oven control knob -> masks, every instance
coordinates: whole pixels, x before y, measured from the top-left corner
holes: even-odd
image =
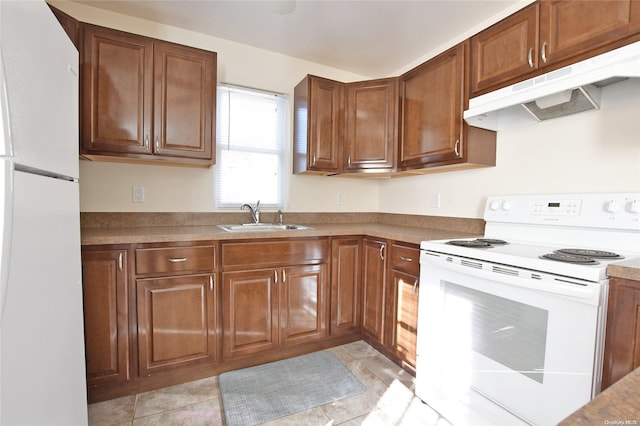
[[[512,208],[512,203],[509,201],[504,201],[502,204],[502,210],[508,211],[509,210]]]
[[[500,202],[496,200],[495,200],[491,202],[489,206],[490,210],[495,211],[499,209],[500,207]]]
[[[620,206],[619,202],[615,200],[612,200],[605,203],[604,210],[609,213],[615,213],[619,210]]]
[[[629,212],[636,214],[640,214],[640,200],[633,200],[629,203],[628,208]]]

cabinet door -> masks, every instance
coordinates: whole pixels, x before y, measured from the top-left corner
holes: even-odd
[[[152,44],[150,39],[140,36],[88,25],[83,25],[84,38],[81,62],[82,100],[81,111],[82,153],[151,153],[150,140],[151,136],[152,108],[153,59]]]
[[[160,41],[154,41],[154,72],[155,76],[154,91],[154,154],[159,155],[206,159],[211,160],[213,155],[214,125],[216,81],[216,53],[210,52]]]
[[[294,135],[295,139],[294,150],[294,173],[309,171],[332,172],[338,172],[341,167],[341,116],[343,112],[343,83],[310,75],[297,85],[294,92],[295,98]]]
[[[280,346],[290,346],[312,341],[320,340],[327,336],[328,281],[326,264],[319,265],[297,266],[281,268],[281,278],[279,282],[280,312]]]
[[[540,46],[541,65],[554,63],[570,57],[582,54],[639,32],[640,28],[640,3],[636,0],[618,0],[614,1],[604,0],[580,1],[546,0],[540,2]]]
[[[89,387],[110,383],[125,381],[129,379],[129,345],[128,328],[129,322],[128,315],[127,250],[100,250],[98,251],[82,251],[82,258],[85,346],[87,383]]]
[[[137,303],[139,370],[141,376],[147,376],[156,372],[204,362],[215,361],[217,352],[215,318],[216,318],[212,274],[150,279],[138,279],[136,283],[137,287]]]
[[[384,328],[385,295],[386,277],[385,251],[387,246],[386,242],[367,239],[363,239],[363,317],[362,324],[363,332],[381,343],[383,342]]]
[[[402,170],[421,168],[425,166],[451,164],[462,161],[464,142],[462,135],[462,114],[465,101],[466,85],[465,59],[468,42],[465,42],[430,60],[400,77],[400,94],[401,100],[398,168]]]
[[[278,347],[278,304],[277,289],[278,271],[274,269],[255,270],[223,273],[223,357],[227,359],[250,355]]]
[[[346,84],[346,131],[344,139],[346,164],[345,168],[352,171],[363,170],[391,170],[394,165],[394,156],[396,136],[396,108],[397,78],[385,79]]]
[[[636,281],[611,278],[610,285],[606,329],[606,336],[602,385],[603,390],[617,381],[627,374],[640,366],[640,282]]]
[[[354,332],[360,330],[361,294],[361,264],[362,242],[360,238],[339,238],[332,241],[332,252],[331,300],[331,322],[330,331],[331,335],[336,335]]]
[[[392,304],[392,308],[393,315],[391,319],[392,327],[390,339],[391,348],[398,356],[401,360],[405,362],[411,367],[415,368],[416,358],[416,345],[417,329],[418,307],[418,277],[414,275],[396,270],[390,272],[391,279],[389,284],[392,290],[392,299],[388,302]]]
[[[522,10],[471,38],[471,92],[472,96],[501,85],[510,80],[530,72],[538,67],[538,39],[539,17],[539,3],[534,4]]]

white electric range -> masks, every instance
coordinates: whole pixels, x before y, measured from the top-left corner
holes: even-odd
[[[600,389],[608,283],[606,268],[611,263],[640,256],[640,193],[580,194],[492,196],[487,199],[484,215],[486,225],[484,237],[449,241],[425,241],[421,243],[421,268],[417,354],[416,395],[432,406],[454,424],[556,424],[595,396]]]

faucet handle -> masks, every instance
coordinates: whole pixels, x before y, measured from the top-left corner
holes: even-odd
[[[279,225],[283,225],[284,223],[284,219],[282,210],[279,209],[277,212],[278,219],[278,223]]]
[[[260,200],[258,200],[256,204],[255,210],[258,211],[259,209],[260,204]]]

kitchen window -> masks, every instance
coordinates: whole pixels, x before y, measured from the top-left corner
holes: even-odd
[[[215,199],[217,208],[239,208],[242,203],[254,203],[260,199],[261,207],[285,208],[286,180],[287,176],[285,165],[288,164],[285,151],[285,119],[286,97],[282,94],[223,84],[218,86],[217,137],[217,163],[215,167]]]

